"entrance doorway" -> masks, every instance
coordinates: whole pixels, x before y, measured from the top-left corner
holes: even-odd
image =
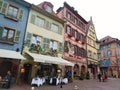
[[[13,64],[11,61],[2,61],[0,64],[0,73],[3,78],[7,73],[8,70],[10,70],[10,72]]]
[[[74,69],[74,77],[77,77],[79,74],[79,68],[78,64],[75,64]]]
[[[24,74],[24,83],[30,83],[31,79],[30,76],[31,78],[30,74],[31,76],[32,65],[29,63],[25,63],[27,64],[24,64],[25,73]]]

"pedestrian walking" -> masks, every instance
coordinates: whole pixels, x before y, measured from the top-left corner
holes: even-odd
[[[105,74],[103,72],[102,76],[102,80],[104,83],[105,79]]]
[[[101,77],[102,75],[100,71],[98,74],[99,83],[100,81],[101,83]]]

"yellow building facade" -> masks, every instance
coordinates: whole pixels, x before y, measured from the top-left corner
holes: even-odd
[[[87,56],[88,70],[90,74],[91,78],[95,78],[97,74],[99,69],[98,66],[98,60],[99,62],[98,55],[98,51],[99,47],[97,46],[99,46],[97,42],[97,38],[94,25],[93,24],[92,19],[91,19],[88,24],[88,30],[86,39],[87,43]]]

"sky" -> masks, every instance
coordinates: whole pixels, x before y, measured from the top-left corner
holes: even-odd
[[[99,40],[107,36],[111,36],[111,37],[120,39],[119,31],[120,29],[120,12],[119,14],[120,8],[120,1],[118,0],[24,0],[26,1],[33,4],[37,5],[42,2],[45,1],[51,2],[54,6],[54,10],[56,13],[56,10],[60,7],[62,7],[64,2],[67,2],[70,6],[74,7],[74,9],[78,11],[79,15],[80,15],[87,21],[91,20],[90,19],[90,17],[92,17],[93,25],[94,23],[96,33],[98,40]]]

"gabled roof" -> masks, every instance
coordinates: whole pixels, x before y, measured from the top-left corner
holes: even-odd
[[[38,7],[44,10],[45,10],[45,6],[48,5],[52,7],[52,10],[54,6],[52,6],[54,5],[50,2],[45,1],[37,5]],[[56,17],[55,11],[54,13],[53,9],[51,14],[55,15]]]
[[[67,8],[79,18],[86,24],[89,23],[79,14],[78,13],[75,9],[74,11],[74,8],[70,6],[67,2],[64,2],[64,6],[57,9],[57,13],[59,13],[65,6]]]
[[[103,38],[100,40],[100,45],[104,45],[110,43],[118,41],[118,39],[116,38],[114,38],[110,36],[107,36]]]

